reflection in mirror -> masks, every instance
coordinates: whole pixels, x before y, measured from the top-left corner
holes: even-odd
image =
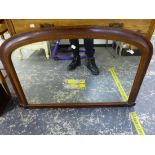
[[[26,97],[27,101],[32,104],[72,103],[76,103],[105,102],[114,102],[127,101],[130,93],[131,89],[137,70],[140,60],[140,51],[135,46],[125,43],[117,41],[97,39],[84,39],[72,40],[64,39],[59,41],[49,41],[39,42],[27,45],[19,48],[14,51],[12,55],[12,61],[16,71],[18,77]]]

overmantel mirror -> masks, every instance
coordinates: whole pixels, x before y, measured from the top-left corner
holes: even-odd
[[[72,28],[66,27],[68,28],[54,28],[50,30],[44,30],[25,33],[18,35],[12,37],[3,43],[0,50],[2,61],[15,90],[20,101],[20,105],[26,107],[86,107],[109,106],[130,106],[135,105],[135,101],[142,82],[152,56],[152,45],[149,40],[138,34],[132,31],[115,28],[88,27]],[[72,70],[68,70],[68,65],[72,62],[75,57],[75,49],[78,47],[81,63],[79,61],[76,68]],[[99,70],[99,75],[93,75],[90,69],[94,63],[94,59]],[[78,45],[73,46],[72,41],[77,41]],[[86,45],[90,40],[91,44]],[[93,50],[89,49],[92,45]]]

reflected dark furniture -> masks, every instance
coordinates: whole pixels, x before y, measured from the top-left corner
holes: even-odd
[[[9,88],[7,84],[6,79],[7,76],[6,75],[5,77],[1,71],[3,69],[0,69],[0,115],[2,114],[6,106],[11,98],[11,94]]]
[[[41,30],[30,32],[20,34],[12,37],[3,43],[3,44],[0,49],[0,53],[2,60],[3,64],[12,83],[19,99],[20,101],[20,105],[24,107],[38,108],[49,107],[57,108],[60,107],[69,107],[73,108],[78,107],[91,107],[114,106],[131,106],[135,105],[135,101],[141,85],[149,64],[153,53],[153,48],[151,43],[148,39],[141,35],[135,32],[129,30],[125,30],[117,28],[101,27],[83,27],[81,26],[76,28],[70,27],[64,27],[54,28],[47,30]],[[129,101],[123,102],[114,102],[92,103],[82,103],[78,104],[74,103],[61,103],[49,104],[45,103],[41,104],[36,104],[28,103],[18,78],[14,67],[11,59],[11,55],[14,51],[15,49],[24,45],[41,41],[53,40],[68,39],[74,39],[76,38],[92,38],[99,39],[116,40],[128,43],[133,45],[140,49],[141,53],[141,58],[135,78],[133,84],[128,100]]]
[[[6,92],[10,97],[11,95],[11,93],[8,86],[6,81],[7,75],[4,76],[1,70],[2,70],[4,69],[0,69],[0,82],[4,88]]]
[[[0,84],[0,117],[2,115],[5,109],[5,108],[7,105],[11,98],[7,93],[1,83]]]

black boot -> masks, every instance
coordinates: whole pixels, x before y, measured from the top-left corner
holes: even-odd
[[[93,57],[89,58],[87,58],[87,67],[91,72],[93,75],[99,75],[99,70],[97,66],[96,67],[95,58]]]
[[[70,71],[75,69],[76,67],[81,65],[81,62],[80,55],[74,55],[72,62],[68,65],[68,70]]]

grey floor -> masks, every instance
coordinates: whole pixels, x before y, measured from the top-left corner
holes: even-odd
[[[44,52],[40,51],[35,51],[29,58],[22,60],[18,60],[16,52],[12,57],[15,68],[27,99],[29,103],[37,104],[44,103],[70,103],[93,102],[113,102],[122,101],[122,97],[121,97],[117,88],[115,84],[112,76],[109,70],[112,66],[114,68],[124,88],[127,95],[129,95],[131,88],[140,59],[140,56],[135,56],[129,57],[131,56],[118,57],[114,58],[110,52],[115,52],[111,47],[107,48],[103,47],[96,47],[95,52],[96,61],[98,68],[99,66],[100,74],[97,76],[95,76],[90,73],[86,66],[86,61],[84,58],[82,61],[82,65],[78,67],[75,71],[67,71],[67,67],[71,60],[63,61],[56,61],[52,59],[48,60],[47,61],[44,55]],[[85,85],[86,85],[84,89],[72,89],[68,87],[66,81],[68,79],[85,80]]]
[[[155,134],[155,105],[154,100],[155,102],[154,96],[155,92],[154,87],[155,89],[154,78],[155,74],[154,70],[155,66],[155,55],[152,60],[140,91],[136,103],[137,103],[135,107],[127,108],[129,107],[119,108],[93,108],[71,109],[24,109],[18,106],[18,100],[14,97],[6,109],[4,116],[0,117],[0,134],[137,134],[133,126],[129,115],[131,111],[136,111],[137,114],[144,129],[146,134]],[[124,77],[120,77],[122,81]],[[154,39],[151,41],[155,43]]]

